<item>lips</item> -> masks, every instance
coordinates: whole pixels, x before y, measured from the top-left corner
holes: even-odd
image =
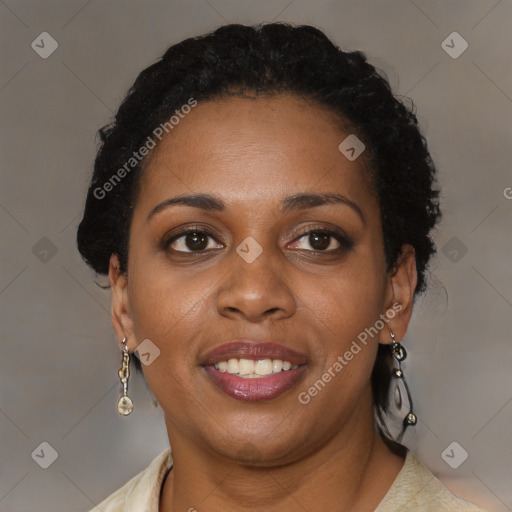
[[[230,397],[244,401],[262,401],[276,398],[290,389],[299,381],[307,369],[307,357],[285,346],[268,341],[236,340],[215,348],[205,356],[202,363],[205,373],[211,382]],[[236,374],[221,371],[214,367],[217,363],[232,359],[248,359],[256,361],[267,359],[286,361],[297,367],[266,376],[250,379],[244,378]]]

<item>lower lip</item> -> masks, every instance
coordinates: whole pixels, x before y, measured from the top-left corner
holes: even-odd
[[[294,386],[306,370],[307,365],[302,365],[297,368],[292,370],[284,370],[279,373],[265,377],[248,379],[218,370],[213,366],[205,366],[204,368],[212,382],[228,395],[236,399],[246,401],[260,401],[273,399],[279,396]]]

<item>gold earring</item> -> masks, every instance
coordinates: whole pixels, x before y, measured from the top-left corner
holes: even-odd
[[[128,386],[128,381],[130,373],[129,367],[130,357],[129,351],[128,347],[126,343],[127,340],[125,336],[122,341],[123,347],[123,354],[122,365],[119,370],[118,375],[123,385],[123,394],[118,402],[117,408],[120,415],[125,416],[129,415],[133,411],[134,407],[133,403],[131,399],[127,394]]]

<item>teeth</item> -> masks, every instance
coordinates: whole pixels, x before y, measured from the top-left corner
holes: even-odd
[[[233,358],[226,361],[220,361],[213,366],[220,371],[232,374],[236,374],[241,377],[248,378],[256,378],[294,369],[298,368],[299,366],[288,361],[284,361],[279,359],[261,359],[256,361],[248,359],[237,359]]]
[[[273,372],[276,373],[280,372],[283,368],[283,361],[278,359],[274,359],[276,360],[273,360]]]
[[[241,375],[250,375],[254,373],[255,365],[253,360],[244,359],[240,359],[238,363],[238,373]]]
[[[261,376],[269,375],[272,373],[273,369],[273,364],[272,360],[268,359],[264,359],[262,360],[258,360],[254,365],[254,373]]]
[[[227,362],[227,372],[232,374],[237,373],[238,373],[239,369],[239,363],[237,359],[229,359]]]

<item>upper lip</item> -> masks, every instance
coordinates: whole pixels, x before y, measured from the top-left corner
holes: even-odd
[[[234,358],[239,359],[250,359],[254,360],[265,359],[278,359],[299,365],[306,363],[307,360],[305,356],[287,347],[268,340],[260,340],[241,339],[234,340],[216,347],[207,354],[203,360],[202,365],[211,365]]]

